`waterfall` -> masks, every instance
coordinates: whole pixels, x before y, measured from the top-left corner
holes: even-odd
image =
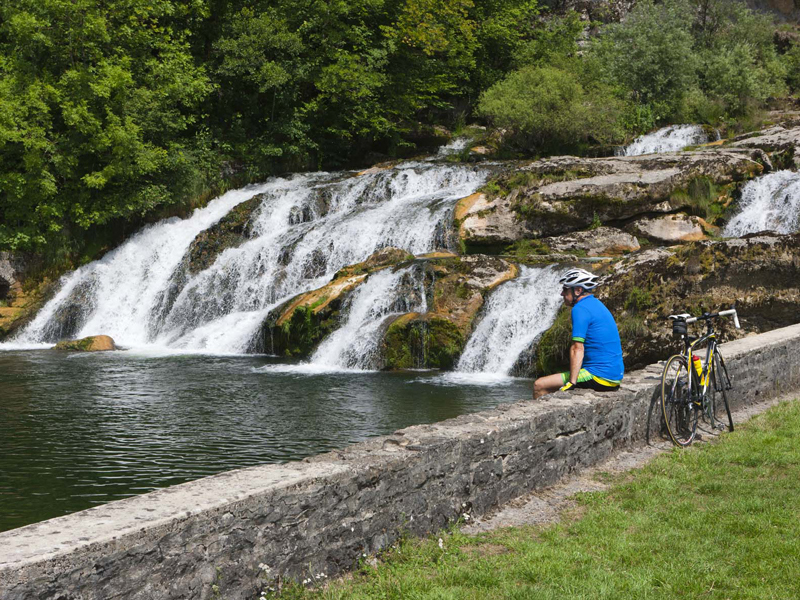
[[[430,160],[442,159],[458,154],[468,148],[471,141],[471,139],[467,137],[460,137],[454,139],[449,143],[439,148],[436,155]]]
[[[783,170],[761,176],[747,183],[742,189],[741,199],[739,203],[740,212],[733,216],[722,232],[724,236],[735,237],[766,230],[770,230],[783,234],[792,233],[800,229],[800,174],[787,170]]]
[[[685,124],[665,127],[654,132],[641,136],[628,146],[622,149],[621,154],[625,156],[636,156],[646,154],[680,151],[687,146],[705,143],[709,141],[708,135],[702,126]]]
[[[294,295],[323,286],[342,267],[364,260],[381,247],[394,246],[418,254],[453,246],[452,211],[457,200],[474,192],[486,179],[488,168],[424,163],[405,163],[397,167],[363,175],[318,173],[279,179],[226,194],[185,220],[174,219],[146,228],[104,258],[63,277],[59,292],[17,337],[16,342],[53,342],[65,336],[111,335],[119,345],[130,347],[156,347],[173,351],[225,353],[244,353],[267,312]],[[251,219],[247,241],[222,252],[208,268],[192,274],[187,267],[187,253],[196,236],[222,219],[231,209],[258,194],[264,197]]]
[[[517,278],[502,285],[491,294],[483,310],[483,315],[468,343],[457,366],[457,372],[499,376],[509,375],[521,354],[527,350],[535,340],[551,326],[561,304],[559,279],[562,274],[555,267],[539,268],[529,268],[523,266]]]
[[[323,342],[311,358],[310,364],[317,368],[369,370],[377,368],[382,327],[389,317],[409,312],[427,312],[426,296],[421,273],[411,267],[394,272],[387,268],[372,274],[355,292],[346,308],[347,316],[344,324]]]

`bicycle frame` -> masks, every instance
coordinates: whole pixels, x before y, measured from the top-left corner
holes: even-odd
[[[711,320],[707,320],[707,325],[708,329],[706,334],[691,342],[689,341],[688,336],[684,339],[685,347],[685,357],[688,369],[690,373],[688,380],[689,392],[691,398],[697,402],[701,402],[704,410],[706,409],[705,402],[701,401],[707,396],[708,388],[712,379],[712,372],[714,368],[714,364],[713,360],[717,345],[717,340],[716,333],[713,329]],[[695,347],[706,342],[710,342],[707,347],[705,360],[699,376],[695,370],[692,358],[694,354]],[[693,383],[697,384],[699,389],[696,391],[693,390]]]

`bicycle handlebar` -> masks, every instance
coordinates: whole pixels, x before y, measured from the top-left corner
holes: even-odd
[[[741,328],[737,312],[735,308],[727,310],[718,312],[718,316],[733,316],[735,328],[739,329]]]
[[[668,318],[675,320],[683,320],[688,324],[694,323],[700,320],[708,321],[714,318],[726,316],[733,316],[734,324],[737,329],[741,328],[736,309],[732,308],[733,309],[724,310],[717,313],[707,313],[698,317],[692,317],[685,313],[678,315],[670,315]]]

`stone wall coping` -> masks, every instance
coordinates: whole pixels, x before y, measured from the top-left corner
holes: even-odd
[[[222,509],[248,497],[269,492],[273,492],[323,477],[329,477],[348,470],[346,465],[288,463],[264,465],[234,470],[119,500],[70,514],[0,533],[0,575],[4,569],[17,568],[70,553],[77,549],[97,544],[103,545],[114,542],[127,536],[144,537],[148,529],[159,527],[175,520],[185,519],[202,512]]]

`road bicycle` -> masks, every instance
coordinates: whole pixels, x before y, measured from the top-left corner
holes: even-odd
[[[715,318],[733,316],[735,328],[740,328],[736,308],[713,313],[705,313],[699,317],[683,314],[669,316],[673,323],[673,336],[682,339],[684,346],[683,352],[669,358],[664,367],[661,383],[661,403],[663,424],[670,438],[677,446],[689,446],[696,438],[699,419],[703,419],[712,429],[733,431],[734,427],[729,405],[727,392],[732,389],[731,379],[725,361],[719,349],[714,324]],[[699,321],[705,321],[707,328],[706,333],[699,337],[688,335],[688,325]],[[696,348],[707,342],[705,362],[695,354]]]

